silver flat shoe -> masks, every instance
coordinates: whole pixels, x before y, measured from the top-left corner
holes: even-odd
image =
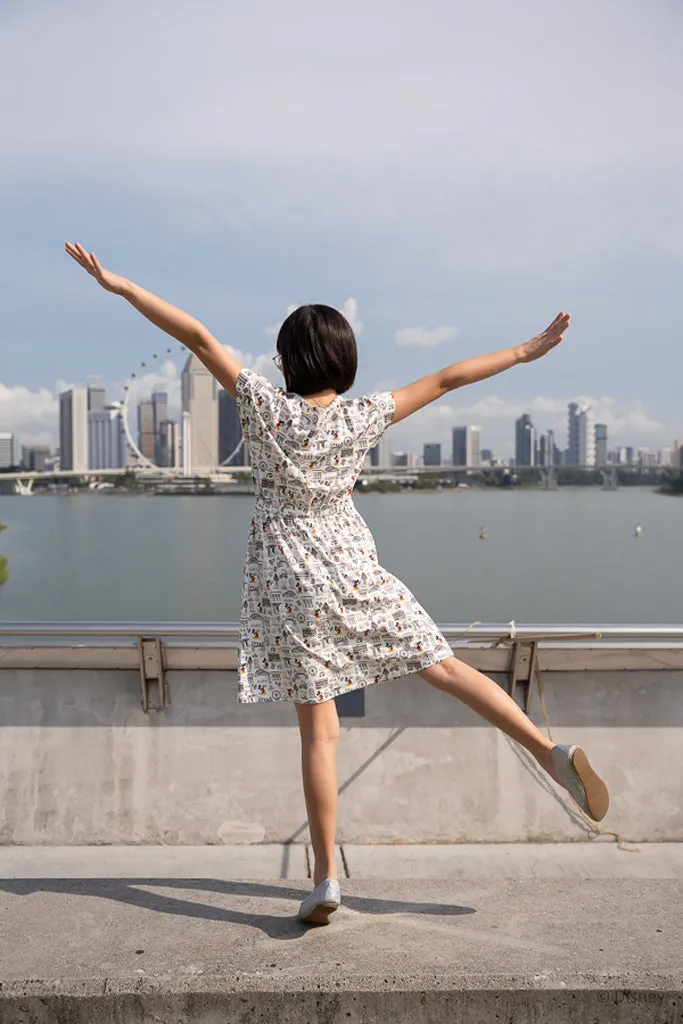
[[[551,760],[560,784],[564,786],[581,809],[596,822],[602,820],[606,814],[609,806],[609,795],[606,785],[592,768],[584,751],[578,745],[555,745],[551,750]]]
[[[329,924],[329,916],[340,906],[341,900],[340,885],[338,879],[326,879],[301,903],[298,914],[300,920],[307,923],[324,924]]]

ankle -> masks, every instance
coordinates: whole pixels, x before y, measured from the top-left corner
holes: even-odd
[[[313,879],[314,887],[316,887],[324,881],[328,879],[337,879],[337,872],[335,864],[321,866],[320,870],[316,865],[313,874]]]
[[[555,745],[552,741],[548,741],[546,746],[543,747],[535,753],[536,760],[543,769],[550,774],[553,775],[553,768],[551,754],[552,750]]]

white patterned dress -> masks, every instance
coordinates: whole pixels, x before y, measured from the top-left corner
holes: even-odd
[[[338,397],[326,408],[312,407],[300,396],[277,387],[252,370],[243,367],[236,381],[236,396],[243,433],[248,446],[256,495],[245,563],[241,610],[238,702],[243,703],[286,700],[314,704],[371,684],[416,672],[452,655],[444,636],[407,587],[379,564],[372,534],[352,501],[352,491],[367,451],[375,446],[393,418],[395,406],[391,391],[355,398]]]

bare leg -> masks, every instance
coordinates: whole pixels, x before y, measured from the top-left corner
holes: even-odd
[[[335,853],[336,818],[338,789],[336,764],[339,729],[336,702],[332,699],[318,704],[295,704],[298,718],[302,748],[302,764],[303,786],[315,863],[313,877],[314,888],[327,878],[336,878]]]
[[[458,698],[475,712],[500,729],[528,750],[545,770],[555,778],[549,754],[554,744],[543,735],[511,697],[491,679],[453,656],[420,672],[420,676],[431,685]]]

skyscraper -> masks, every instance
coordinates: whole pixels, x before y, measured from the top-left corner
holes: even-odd
[[[460,426],[453,428],[452,437],[452,465],[456,467],[461,466],[466,466],[470,468],[476,468],[480,466],[480,426]]]
[[[374,448],[370,450],[371,466],[378,468],[389,468],[392,464],[392,455],[388,432],[386,430],[379,442]]]
[[[195,354],[190,354],[182,373],[182,409],[189,414],[190,438],[189,448],[184,458],[190,472],[214,471],[218,463],[218,409],[216,380]],[[182,443],[185,447],[185,436]]]
[[[6,468],[10,467],[14,464],[13,457],[13,450],[14,442],[13,435],[8,432],[0,432],[0,468]]]
[[[177,423],[172,420],[166,420],[159,423],[158,438],[158,454],[157,465],[164,467],[177,467],[180,465],[179,442],[179,432]]]
[[[536,432],[531,420],[530,415],[524,414],[515,421],[515,465],[518,467],[530,467],[535,465],[536,461]]]
[[[425,443],[423,447],[423,462],[424,466],[441,466],[441,443]]]
[[[28,446],[22,446],[22,457],[21,461],[22,467],[30,471],[41,472],[45,470],[46,459],[50,457],[50,450],[49,446],[43,445],[30,445]]]
[[[155,390],[152,395],[153,419],[154,447],[154,460],[157,465],[162,465],[160,448],[161,428],[161,424],[168,421],[168,395],[165,391]]]
[[[103,384],[88,384],[87,392],[88,400],[88,412],[101,412],[105,410],[106,402],[106,392]]]
[[[590,467],[596,466],[596,440],[595,415],[593,407],[589,405],[584,405],[579,414],[579,465]]]
[[[123,468],[127,463],[127,453],[125,433],[120,406],[110,406],[101,411],[91,411],[88,416],[88,435],[89,469],[104,469]]]
[[[595,424],[595,465],[599,467],[603,467],[607,465],[607,454],[608,436],[606,424]]]
[[[62,469],[80,472],[88,469],[88,413],[86,388],[78,386],[70,389],[60,394],[60,464]]]
[[[553,430],[548,430],[540,436],[538,448],[538,464],[545,467],[555,466],[559,464],[559,452],[555,443]]]
[[[593,407],[587,403],[581,403],[571,402],[568,407],[568,444],[565,464],[569,466],[594,466],[596,461],[595,440],[595,416]]]
[[[154,410],[154,405],[152,399],[144,399],[139,402],[138,407],[138,446],[143,456],[155,463],[156,452],[155,447]]]
[[[218,393],[218,425],[219,436],[218,447],[218,459],[221,464],[232,454],[242,438],[242,432],[238,408],[234,399],[227,391],[221,389]],[[229,466],[246,466],[244,444],[235,457],[230,461]]]

